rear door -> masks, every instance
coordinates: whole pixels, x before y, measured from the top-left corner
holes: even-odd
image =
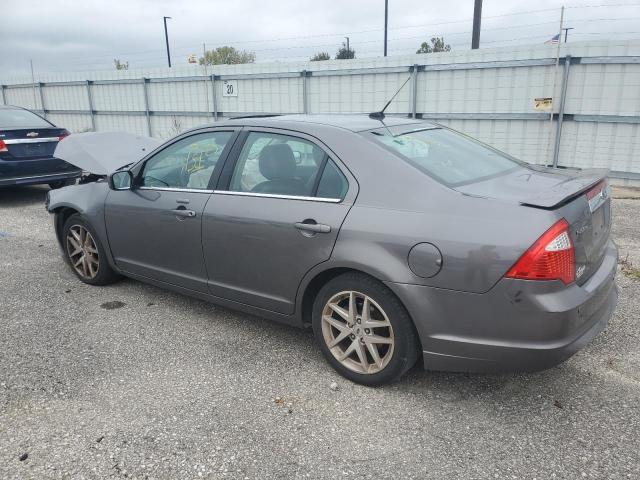
[[[293,314],[296,294],[301,279],[313,267],[329,258],[341,226],[357,194],[357,182],[330,152],[314,138],[298,133],[273,129],[253,129],[244,133],[234,152],[236,159],[227,163],[218,187],[205,208],[203,222],[203,248],[211,293],[220,297],[284,314]]]
[[[211,185],[219,172],[237,133],[229,129],[195,134],[181,138],[155,154],[136,168],[134,189],[110,191],[105,206],[105,216],[110,246],[116,263],[123,271],[198,291],[207,292],[207,274],[203,259],[201,238],[202,228],[202,215],[212,192]]]

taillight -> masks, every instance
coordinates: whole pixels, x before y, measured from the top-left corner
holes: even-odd
[[[601,191],[607,187],[607,182],[608,181],[604,180],[598,183],[586,192],[586,196],[588,200],[590,200],[597,196],[597,195],[601,193]]]
[[[62,141],[65,138],[70,135],[70,132],[66,131],[62,133],[62,134],[58,136],[58,141]]]
[[[8,152],[8,149],[4,141],[2,140],[0,140],[0,152]]]
[[[511,278],[534,280],[560,280],[567,285],[575,280],[575,263],[574,246],[569,233],[569,224],[565,219],[561,219],[546,231],[520,258],[504,276]]]
[[[603,180],[594,186],[585,193],[589,206],[590,210],[592,213],[600,207],[606,200],[608,196],[608,184],[607,180]]]

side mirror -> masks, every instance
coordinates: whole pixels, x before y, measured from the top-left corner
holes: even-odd
[[[108,182],[110,189],[115,190],[130,190],[132,186],[133,182],[133,176],[131,172],[127,170],[119,171],[113,173],[108,176]]]

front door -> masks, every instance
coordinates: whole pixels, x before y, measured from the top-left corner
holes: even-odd
[[[234,131],[212,131],[188,136],[178,140],[157,153],[136,169],[134,185],[131,190],[110,191],[106,201],[105,216],[110,247],[117,266],[126,272],[207,293],[207,273],[203,259],[201,238],[203,213],[211,195],[210,182],[228,152]]]
[[[215,191],[205,208],[203,223],[203,246],[211,293],[217,296],[284,314],[293,314],[297,290],[303,276],[312,268],[330,257],[341,225],[355,197],[355,181],[349,182],[350,174],[342,171],[317,143],[307,137],[280,134],[273,131],[253,131],[248,133],[236,162],[225,168],[226,185]]]

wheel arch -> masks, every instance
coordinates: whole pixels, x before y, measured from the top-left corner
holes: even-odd
[[[64,205],[51,210],[54,215],[54,225],[56,237],[60,246],[63,246],[62,231],[65,223],[70,216],[74,214],[81,214],[80,210],[72,206]]]
[[[303,326],[307,326],[311,324],[311,318],[313,303],[317,294],[326,283],[340,275],[351,272],[360,273],[369,276],[387,287],[384,276],[367,265],[344,263],[333,263],[331,264],[321,264],[307,273],[300,286],[297,304],[298,320]],[[415,321],[411,315],[410,311],[399,296],[391,289],[388,290],[395,296],[406,311],[415,328]]]

